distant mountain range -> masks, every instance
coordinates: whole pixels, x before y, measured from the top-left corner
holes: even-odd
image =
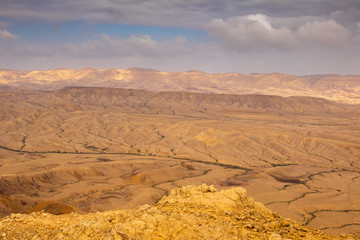
[[[174,109],[183,108],[191,109],[196,112],[205,112],[217,110],[238,111],[251,111],[266,112],[289,113],[332,113],[341,113],[345,114],[351,111],[351,114],[360,113],[359,105],[347,105],[313,97],[302,97],[298,96],[286,97],[256,94],[243,94],[239,95],[231,94],[217,94],[169,91],[167,92],[157,92],[135,89],[105,88],[99,87],[65,87],[65,88],[43,95],[43,100],[47,102],[66,101],[75,104],[85,104],[121,107],[125,109],[130,106],[141,111],[148,110],[146,111],[154,110],[164,113],[171,113]],[[32,93],[31,96],[34,97],[41,94]]]
[[[120,70],[111,68],[103,70],[92,68],[86,68],[79,70],[61,68],[61,69],[42,71],[28,71],[0,70],[0,89],[5,90],[11,89],[55,91],[68,86],[82,86],[103,87],[137,89],[141,89],[155,91],[178,91],[226,94],[255,94],[276,95],[285,97],[290,96],[304,96],[319,97],[334,101],[353,104],[360,104],[360,76],[356,75],[331,75],[327,74],[321,75],[299,76],[289,75],[277,73],[261,74],[220,73],[214,74],[210,74],[195,70],[184,72],[163,72],[150,69],[134,68]]]

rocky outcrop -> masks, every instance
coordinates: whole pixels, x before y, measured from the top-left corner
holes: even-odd
[[[31,213],[36,212],[43,211],[47,213],[52,213],[50,214],[56,215],[67,214],[75,212],[78,213],[84,213],[84,212],[72,206],[60,202],[52,201],[44,201],[39,203],[27,211],[27,213]]]
[[[343,235],[338,237],[330,236],[321,231],[317,231],[304,227],[292,220],[283,218],[246,195],[246,190],[242,188],[232,188],[227,190],[217,191],[214,186],[203,185],[199,186],[187,186],[172,190],[170,194],[152,206],[144,205],[132,210],[121,210],[82,215],[74,213],[62,215],[53,215],[43,212],[39,212],[28,214],[14,214],[1,220],[0,225],[0,239],[6,239],[273,239],[356,239],[352,235]]]

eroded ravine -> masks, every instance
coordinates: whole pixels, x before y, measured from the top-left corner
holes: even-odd
[[[49,199],[65,202],[86,211],[101,211],[116,208],[130,208],[141,204],[155,202],[172,189],[183,185],[209,183],[221,189],[233,186],[244,186],[250,195],[286,217],[290,217],[304,224],[334,233],[346,231],[356,233],[360,230],[357,222],[360,193],[357,189],[360,183],[360,122],[357,115],[346,112],[342,115],[325,113],[283,113],[237,109],[237,107],[225,108],[204,102],[193,104],[187,99],[179,103],[172,100],[164,104],[156,97],[150,101],[134,99],[112,105],[108,102],[87,104],[85,98],[78,104],[49,94],[45,96],[38,93],[27,97],[32,104],[22,106],[22,98],[9,100],[9,94],[4,99],[4,106],[14,105],[16,112],[2,109],[0,132],[0,172],[2,181],[8,181],[0,190],[9,193],[0,205],[13,201],[13,208],[21,212],[38,202]],[[32,184],[33,191],[12,193],[12,182]],[[25,199],[27,205],[22,205],[20,199]],[[38,100],[36,94],[45,98]],[[331,212],[331,217],[323,217]]]

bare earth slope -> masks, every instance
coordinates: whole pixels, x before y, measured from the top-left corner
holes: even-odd
[[[343,234],[339,237],[332,237],[320,231],[315,231],[302,226],[294,221],[283,218],[264,207],[261,203],[255,202],[246,195],[245,188],[233,188],[217,192],[213,186],[202,185],[197,187],[193,186],[188,186],[172,190],[169,196],[163,198],[157,203],[151,206],[144,205],[132,210],[121,210],[83,215],[76,214],[57,216],[45,213],[35,213],[28,215],[14,214],[0,221],[0,239],[268,239],[272,240],[291,239],[355,239],[354,236]]]
[[[289,217],[307,226],[323,230],[332,234],[341,232],[359,234],[360,200],[360,128],[359,105],[348,105],[310,97],[284,97],[259,95],[221,95],[177,92],[152,92],[141,90],[98,88],[63,88],[55,92],[25,91],[5,91],[0,93],[0,209],[3,216],[13,212],[24,213],[42,209],[54,213],[105,211],[118,208],[125,209],[156,202],[174,188],[191,184],[213,184],[221,190],[235,186],[243,186],[248,189],[249,195],[285,217]]]
[[[360,103],[360,76],[352,75],[343,76],[337,75],[329,75],[295,76],[276,73],[266,74],[251,74],[245,75],[237,73],[215,74],[209,74],[199,71],[177,72],[164,72],[148,69],[133,68],[124,70],[112,69],[99,70],[94,68],[85,68],[80,70],[66,69],[61,69],[45,71],[20,71],[4,70],[0,71],[0,89],[7,89],[11,88],[33,90],[58,90],[67,86],[86,86],[109,87],[136,89],[143,89],[155,91],[179,91],[211,93],[244,94],[267,94],[283,96],[305,96],[322,97],[331,100],[349,103]]]

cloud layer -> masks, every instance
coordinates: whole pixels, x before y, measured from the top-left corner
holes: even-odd
[[[82,58],[91,57],[103,58],[106,57],[127,57],[131,56],[144,57],[154,57],[175,56],[189,52],[189,47],[186,39],[182,37],[161,41],[154,40],[148,35],[141,34],[131,35],[128,39],[112,37],[106,34],[103,34],[97,39],[78,44],[65,44],[63,47],[63,53],[69,56]]]
[[[356,0],[303,0],[296,3],[286,0],[186,0],[70,0],[56,1],[2,0],[0,11],[0,68],[21,69],[41,69],[63,67],[71,67],[78,68],[90,66],[123,68],[128,67],[144,67],[170,71],[182,71],[190,69],[198,69],[209,72],[280,72],[296,74],[335,73],[360,73],[360,64],[358,57],[360,50],[360,2]],[[55,37],[51,34],[56,31],[45,33],[36,29],[32,32],[23,25],[40,23],[50,28],[67,28],[74,22],[86,27],[87,30],[61,29]],[[177,31],[168,32],[175,29],[202,32],[204,39],[198,39]],[[118,23],[129,28],[135,25],[138,32],[126,32],[125,28],[114,31]],[[141,26],[156,27],[156,31],[142,32]],[[111,23],[111,29],[101,26],[105,23]]]
[[[289,18],[277,18],[273,20],[272,18],[262,14],[234,17],[223,20],[218,18],[211,21],[208,25],[207,29],[210,35],[217,39],[226,48],[239,51],[270,50],[289,50],[306,46],[325,47],[347,47],[353,38],[358,37],[354,34],[352,34],[350,30],[331,19],[327,20],[308,20],[305,18],[296,18],[290,19],[293,23],[298,22],[291,27],[288,25]],[[274,26],[273,22],[276,22],[277,27]]]
[[[218,39],[225,47],[241,51],[263,50],[267,48],[284,49],[291,48],[295,43],[295,39],[290,29],[285,27],[275,28],[271,25],[266,15],[258,14],[255,15],[250,15],[231,18],[225,20],[221,19],[213,19],[209,24],[207,28],[210,35]]]
[[[297,1],[296,4],[287,0],[225,0],[221,1],[215,0],[131,0],[104,0],[100,1],[96,0],[66,0],[58,1],[54,0],[40,1],[18,0],[2,0],[0,11],[0,17],[12,19],[55,21],[67,21],[82,20],[92,22],[113,22],[125,24],[132,24],[196,28],[201,27],[213,18],[220,18],[224,19],[235,16],[241,16],[258,13],[270,16],[287,17],[312,16],[328,16],[332,15],[332,18],[342,24],[355,26],[353,24],[360,21],[360,4],[358,0],[348,0],[344,1],[334,0],[305,0]]]

